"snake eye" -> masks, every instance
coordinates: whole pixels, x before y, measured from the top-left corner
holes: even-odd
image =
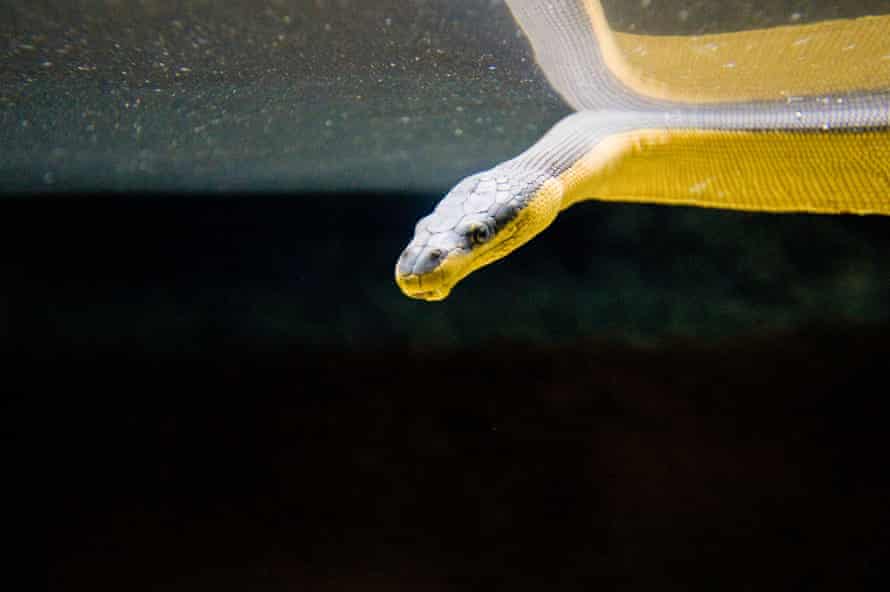
[[[474,245],[478,245],[487,242],[491,235],[491,230],[486,224],[477,224],[472,226],[470,230],[472,242]]]

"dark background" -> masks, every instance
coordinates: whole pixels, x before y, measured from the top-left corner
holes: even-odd
[[[0,310],[6,486],[22,523],[47,527],[50,590],[731,589],[886,589],[890,539],[885,380],[890,343],[890,225],[881,217],[772,215],[588,202],[562,214],[554,226],[522,250],[469,278],[440,305],[407,300],[392,282],[393,266],[415,223],[459,177],[516,154],[567,111],[538,73],[502,2],[196,1],[0,2]],[[692,33],[881,12],[883,4],[814,2],[652,2],[648,6],[606,4],[615,26],[640,31]]]

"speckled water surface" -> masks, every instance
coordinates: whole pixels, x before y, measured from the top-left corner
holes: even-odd
[[[566,110],[539,77],[505,5],[501,2],[299,1],[82,1],[63,4],[14,2],[3,1],[0,103],[0,186],[4,191],[59,190],[345,191],[360,190],[438,191],[467,170],[508,157],[517,147],[531,143]]]
[[[0,1],[0,192],[112,190],[131,191],[442,191],[467,173],[516,155],[568,111],[536,70],[524,40],[501,0],[402,1],[398,0],[228,0],[78,0],[63,2]],[[611,20],[619,30],[668,34],[688,34],[806,22],[886,11],[883,0],[860,2],[712,2],[643,0],[603,3]]]

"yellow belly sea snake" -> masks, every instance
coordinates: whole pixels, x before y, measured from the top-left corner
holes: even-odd
[[[877,214],[890,215],[890,14],[697,36],[656,36],[612,32],[598,0],[507,0],[508,6],[531,43],[537,62],[553,87],[576,112],[560,121],[532,147],[510,160],[460,181],[416,227],[415,234],[396,264],[396,282],[407,296],[431,301],[444,299],[458,282],[472,272],[507,255],[550,225],[561,210],[587,199],[685,205],[757,211]]]

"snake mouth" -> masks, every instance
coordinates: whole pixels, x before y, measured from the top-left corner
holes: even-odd
[[[412,298],[429,301],[440,301],[445,299],[449,294],[451,290],[451,286],[445,285],[442,281],[442,275],[439,269],[435,271],[427,274],[401,274],[396,271],[396,283],[405,295]]]
[[[421,291],[423,292],[406,293],[409,297],[422,300],[429,301],[440,301],[445,299],[447,295],[447,292],[439,291]]]

